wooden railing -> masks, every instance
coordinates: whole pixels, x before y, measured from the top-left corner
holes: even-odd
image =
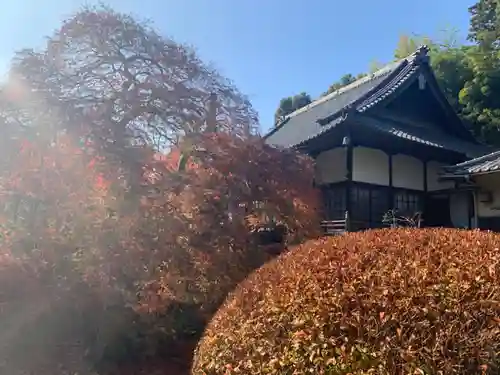
[[[335,235],[344,234],[347,230],[346,220],[326,220],[321,223],[321,225],[326,235]]]
[[[390,219],[386,218],[376,223],[368,221],[354,220],[350,218],[346,211],[344,219],[329,220],[325,220],[320,223],[325,235],[338,235],[350,231],[361,231],[371,229],[389,227],[415,227],[419,228],[424,226],[423,221],[419,213],[411,217],[397,216],[393,214]]]
[[[349,227],[349,217],[348,212],[346,212],[344,218],[345,219],[333,220],[325,220],[321,222],[321,226],[323,230],[326,235],[338,235],[343,234],[348,231]]]

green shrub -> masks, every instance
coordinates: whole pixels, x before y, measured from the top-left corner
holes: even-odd
[[[192,374],[415,374],[447,374],[500,373],[500,235],[488,232],[441,229],[406,229],[369,231],[310,241],[260,268],[241,284],[227,300],[208,326],[196,351]]]

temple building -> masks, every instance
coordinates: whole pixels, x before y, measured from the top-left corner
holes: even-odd
[[[408,216],[421,213],[423,226],[475,227],[481,224],[477,190],[462,173],[467,165],[463,163],[490,153],[491,149],[478,142],[450,105],[439,87],[429,62],[428,48],[424,46],[411,55],[319,99],[289,115],[265,136],[267,143],[281,147],[293,147],[311,155],[316,161],[315,184],[323,191],[325,220],[333,221],[348,218],[345,229],[350,231],[384,226],[383,217],[391,209]]]

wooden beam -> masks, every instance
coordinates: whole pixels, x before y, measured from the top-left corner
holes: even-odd
[[[468,219],[468,229],[472,229],[473,226],[472,219],[474,215],[474,203],[473,192],[469,192],[471,193],[467,193],[467,199]]]
[[[388,205],[390,208],[394,208],[394,198],[393,177],[393,154],[389,152],[388,156],[388,160],[389,178],[388,199],[389,200]]]
[[[346,196],[346,230],[349,231],[351,230],[351,221],[350,219],[352,215],[352,193],[351,195],[353,176],[353,144],[350,132],[349,130],[346,137],[344,137],[343,145],[346,147],[346,188],[345,192]]]
[[[428,169],[427,160],[424,160],[423,162],[423,166],[424,180],[423,182],[424,192],[428,192],[428,180],[427,173]]]

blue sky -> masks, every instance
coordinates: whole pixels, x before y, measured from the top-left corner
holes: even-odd
[[[468,26],[468,8],[475,0],[430,0],[408,1],[386,0],[307,0],[176,0],[108,0],[107,4],[120,11],[131,12],[140,17],[152,20],[157,28],[173,39],[195,45],[203,59],[214,64],[222,74],[232,79],[250,99],[260,115],[262,131],[272,126],[273,114],[280,99],[285,96],[305,91],[314,97],[325,91],[330,84],[346,73],[357,73],[367,70],[371,61],[387,61],[391,59],[399,36],[403,33],[437,35],[443,29],[457,28],[464,37]],[[97,2],[74,0],[18,0],[3,4],[0,16],[0,69],[5,70],[14,51],[19,48],[41,46],[45,37],[56,28],[62,19],[83,4]]]

